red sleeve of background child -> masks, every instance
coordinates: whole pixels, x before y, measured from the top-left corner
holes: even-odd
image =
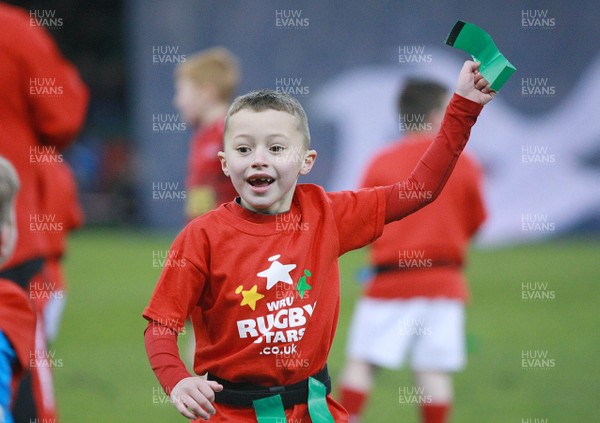
[[[33,121],[37,126],[43,142],[61,147],[61,148],[73,141],[83,124],[86,115],[89,96],[88,90],[80,78],[78,72],[74,66],[63,58],[50,36],[43,29],[35,27],[30,29],[32,41],[25,55],[31,59],[27,60],[25,72],[31,78],[46,78],[46,85],[60,90],[60,95],[56,96],[43,95],[33,96],[32,107]],[[37,79],[37,81],[45,81],[42,79]],[[34,88],[39,85],[34,84]]]
[[[2,300],[0,303],[0,329],[10,341],[16,352],[17,357],[20,367],[16,369],[18,375],[22,369],[29,369],[29,359],[30,353],[34,348],[35,330],[36,318],[30,301],[25,291],[13,282],[4,279],[0,279],[0,297]]]
[[[35,125],[42,142],[63,148],[73,141],[83,124],[86,115],[89,96],[88,90],[75,67],[63,57],[49,33],[43,27],[29,26],[29,17],[23,12],[23,20],[19,24],[27,27],[15,33],[15,41],[22,65],[24,89],[30,93],[30,108],[32,116],[31,122]],[[57,95],[40,95],[49,90]]]

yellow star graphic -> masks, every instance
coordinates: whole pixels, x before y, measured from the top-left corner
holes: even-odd
[[[240,304],[241,306],[248,305],[254,311],[256,307],[256,302],[264,297],[264,295],[257,292],[257,285],[255,285],[249,290],[243,290],[243,286],[241,285],[236,288],[236,294],[242,294],[243,298]]]

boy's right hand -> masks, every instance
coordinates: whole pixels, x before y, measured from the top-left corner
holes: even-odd
[[[205,380],[199,377],[189,377],[183,379],[177,383],[171,392],[170,398],[173,404],[180,413],[187,418],[192,420],[199,417],[208,420],[216,411],[212,403],[215,399],[215,393],[222,390],[223,386],[215,381]]]
[[[496,93],[495,91],[491,90],[491,85],[478,70],[480,66],[480,62],[466,61],[463,66],[459,74],[456,91],[457,94],[463,97],[483,105],[492,100]]]

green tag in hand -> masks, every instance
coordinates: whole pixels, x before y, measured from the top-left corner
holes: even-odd
[[[490,82],[492,90],[499,91],[517,69],[500,53],[500,52],[489,34],[481,28],[473,24],[462,21],[457,21],[446,40],[446,44],[464,51],[470,54],[474,60],[481,63],[479,70],[482,75]]]

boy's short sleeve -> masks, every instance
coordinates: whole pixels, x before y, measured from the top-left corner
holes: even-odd
[[[182,231],[173,243],[167,254],[159,254],[159,261],[163,269],[149,303],[143,313],[144,318],[170,328],[179,332],[183,330],[185,321],[198,302],[207,280],[207,267],[209,250],[207,241],[204,232],[193,222]]]
[[[385,187],[363,188],[357,191],[342,191],[327,194],[329,198],[336,222],[339,239],[339,254],[341,255],[349,251],[360,248],[371,243],[382,234],[385,220],[386,202]]]

